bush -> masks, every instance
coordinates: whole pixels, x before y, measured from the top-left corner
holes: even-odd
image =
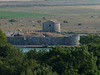
[[[18,22],[14,19],[10,19],[12,20],[9,20],[9,22]]]

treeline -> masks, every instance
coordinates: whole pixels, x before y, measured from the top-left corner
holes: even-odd
[[[100,75],[100,44],[100,36],[96,35],[92,35],[85,37],[81,37],[80,43],[81,41],[81,46],[79,47],[70,47],[62,48],[59,46],[54,47],[49,50],[49,52],[45,50],[41,50],[37,52],[35,49],[28,52],[24,54],[23,52],[18,49],[14,48],[11,44],[7,43],[7,41],[4,34],[0,30],[0,75]],[[82,41],[83,39],[84,41],[84,42]],[[98,39],[98,44],[97,42]],[[87,42],[88,41],[90,42]]]

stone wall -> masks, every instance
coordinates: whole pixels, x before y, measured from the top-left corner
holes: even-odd
[[[11,37],[7,37],[8,42],[9,42],[14,45],[79,45],[79,36],[77,35],[73,35],[69,37],[29,37],[19,36]]]
[[[60,23],[55,23],[51,21],[46,21],[48,22],[43,23],[43,31],[46,32],[61,32],[60,27]]]

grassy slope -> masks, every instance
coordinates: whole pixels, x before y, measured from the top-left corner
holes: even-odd
[[[41,16],[39,17],[46,16],[55,16],[56,13],[56,16],[66,16],[72,19],[75,19],[70,17],[76,16],[74,17],[78,17],[78,19],[83,16],[86,16],[99,15],[100,9],[100,6],[96,6],[99,7],[99,9],[95,9],[95,7],[93,8],[91,8],[91,6],[82,7],[78,6],[57,6],[49,7],[51,6],[47,7],[48,6],[44,7],[40,7],[39,6],[35,7],[10,7],[0,8],[0,17],[37,17]]]
[[[4,1],[6,2],[0,0],[0,6],[4,6],[2,5],[7,6],[5,5],[9,6],[13,6],[11,5],[16,6],[26,6],[24,7],[31,6],[49,6],[47,5],[52,6],[71,6],[84,5],[100,5],[100,0],[50,0],[46,1],[42,0],[34,0],[30,1],[26,0],[28,1],[23,0],[17,1],[19,0],[14,1],[16,0],[12,1],[14,0],[10,1],[6,1],[8,2]]]
[[[13,15],[13,19],[15,17],[25,17],[23,18],[17,18],[18,22],[12,24],[14,25],[11,25],[8,21],[8,19],[4,19],[0,20],[1,25],[0,26],[4,31],[10,31],[8,30],[13,31],[11,30],[15,31],[18,27],[19,28],[23,30],[38,30],[42,29],[42,24],[43,22],[48,20],[51,19],[56,19],[61,22],[62,26],[61,24],[61,30],[67,32],[65,31],[70,32],[78,32],[76,31],[81,32],[93,32],[100,31],[100,25],[99,27],[100,21],[100,9],[91,8],[93,7],[91,6],[87,6],[92,4],[93,5],[100,4],[100,0],[69,0],[65,1],[53,2],[50,3],[49,1],[45,2],[42,2],[44,4],[52,4],[54,5],[60,3],[58,4],[64,5],[61,3],[69,4],[67,5],[72,5],[76,4],[77,6],[44,6],[40,7],[42,6],[26,7],[6,7],[0,8],[1,14],[0,12],[1,17],[12,17]],[[85,6],[84,4],[88,4],[85,8],[83,7],[78,6],[78,5],[82,4]],[[58,14],[55,16],[51,16],[51,15],[48,17],[49,14]],[[38,19],[39,20],[43,21],[41,23],[37,23]],[[41,19],[43,18],[41,17],[46,16],[46,20]],[[64,19],[66,21],[68,21],[68,23],[63,23]],[[82,23],[82,25],[80,26],[77,24]],[[36,22],[34,23],[30,22],[32,21]],[[22,22],[18,21],[21,20],[22,20]],[[98,8],[98,6],[95,7]],[[39,14],[42,13],[44,14]],[[29,17],[31,18],[26,18]],[[41,4],[41,2],[39,3]],[[87,8],[88,7],[90,8]],[[37,16],[39,17],[36,17]],[[92,16],[94,17],[91,17]]]
[[[47,14],[35,13],[29,13],[23,12],[19,12],[7,11],[0,11],[0,17],[3,18],[12,18],[25,17],[38,17],[47,16],[51,16],[53,15]]]
[[[8,19],[1,19],[0,21],[1,25],[0,26],[1,27],[3,31],[14,31],[18,29],[16,28],[19,28],[23,30],[41,30],[42,28],[42,23],[50,19],[56,19],[61,22],[62,26],[61,24],[61,31],[69,32],[73,31],[71,32],[88,32],[86,31],[91,32],[93,32],[100,31],[100,25],[99,27],[100,21],[100,17],[99,19],[100,14],[99,16],[100,9],[91,8],[91,7],[90,5],[87,9],[87,5],[86,8],[78,6],[59,6],[49,7],[51,6],[47,7],[42,7],[36,6],[38,7],[10,7],[0,8],[1,12],[0,15],[4,17],[6,14],[6,16],[14,18],[14,17],[20,17],[17,19],[15,20],[19,21],[14,23],[13,24],[12,26],[8,21]],[[58,14],[55,16],[53,16],[49,15],[48,17],[48,14]],[[46,20],[42,20],[43,16],[46,16]],[[68,21],[68,23],[63,23],[64,19],[66,21]],[[41,23],[37,23],[38,20],[41,20]],[[80,23],[82,23],[82,25],[80,26],[77,25]],[[32,23],[33,20],[36,23]],[[93,18],[90,16],[94,16]],[[21,19],[22,21],[21,23],[20,21]],[[21,17],[23,17],[23,18],[19,18]],[[39,13],[44,13],[42,14]],[[39,17],[36,17],[37,16]],[[36,26],[33,26],[34,25]]]

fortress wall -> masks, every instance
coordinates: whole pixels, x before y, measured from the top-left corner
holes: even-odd
[[[78,36],[64,37],[27,37],[18,36],[14,37],[7,37],[8,42],[9,42],[14,45],[79,45],[79,43]]]

